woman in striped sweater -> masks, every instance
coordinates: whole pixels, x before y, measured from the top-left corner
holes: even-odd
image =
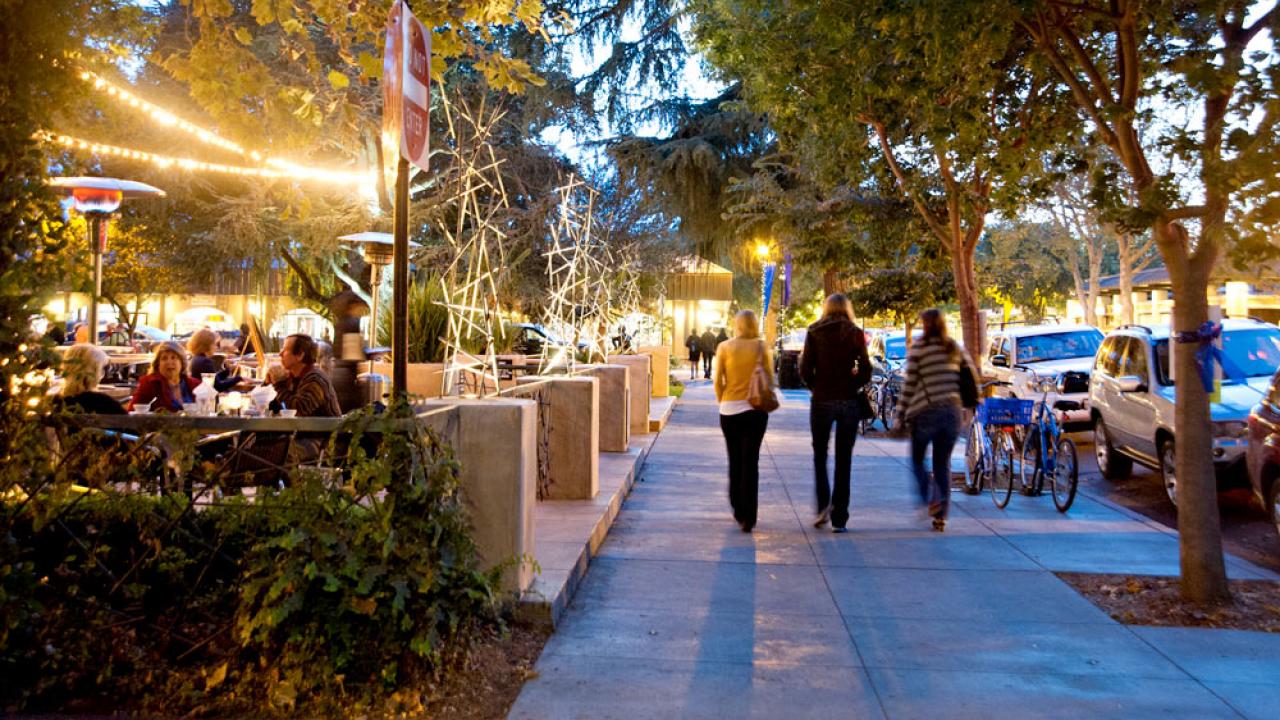
[[[949,506],[950,484],[950,458],[959,433],[962,417],[962,405],[959,384],[959,370],[968,362],[958,344],[948,337],[942,313],[934,307],[920,314],[922,337],[912,344],[907,356],[905,379],[898,406],[898,417],[910,426],[912,467],[918,484],[922,504],[927,504],[936,531],[943,531]],[[924,465],[925,451],[932,444],[932,478]]]

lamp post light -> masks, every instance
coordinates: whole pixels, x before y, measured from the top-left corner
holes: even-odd
[[[165,196],[164,191],[141,182],[99,177],[62,177],[50,179],[49,184],[59,193],[73,198],[75,209],[85,215],[89,222],[88,236],[93,255],[94,271],[94,288],[87,319],[92,344],[98,344],[97,319],[97,310],[102,288],[103,254],[106,248],[110,216],[118,210],[125,198]]]

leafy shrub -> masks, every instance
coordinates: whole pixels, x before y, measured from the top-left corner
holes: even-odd
[[[194,503],[182,494],[142,494],[126,490],[116,462],[94,465],[111,476],[111,484],[89,478],[83,483],[99,490],[76,490],[62,479],[30,494],[13,485],[0,490],[0,580],[0,706],[18,710],[144,710],[165,713],[344,714],[354,708],[413,707],[407,688],[421,687],[468,649],[472,633],[497,621],[494,573],[480,573],[458,490],[457,465],[448,448],[415,421],[403,403],[381,416],[358,415],[330,447],[342,451],[344,472],[319,470],[297,474],[287,488]],[[124,451],[106,446],[107,456]]]

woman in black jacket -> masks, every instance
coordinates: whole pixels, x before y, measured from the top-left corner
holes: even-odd
[[[871,379],[871,367],[863,331],[853,323],[851,306],[846,296],[836,293],[825,299],[823,318],[809,326],[800,362],[800,373],[811,392],[810,421],[814,461],[817,514],[813,525],[820,529],[830,520],[834,532],[845,532],[848,521],[852,457],[859,421],[857,396]],[[836,431],[834,487],[829,483],[827,475],[827,453],[833,423]]]

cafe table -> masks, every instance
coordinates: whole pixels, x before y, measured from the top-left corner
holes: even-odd
[[[150,413],[146,414],[110,415],[81,414],[73,416],[75,421],[82,426],[136,433],[159,432],[170,430],[193,430],[199,432],[217,433],[233,431],[252,432],[287,432],[330,433],[339,429],[345,420],[341,417],[297,417],[188,415],[171,413]]]

